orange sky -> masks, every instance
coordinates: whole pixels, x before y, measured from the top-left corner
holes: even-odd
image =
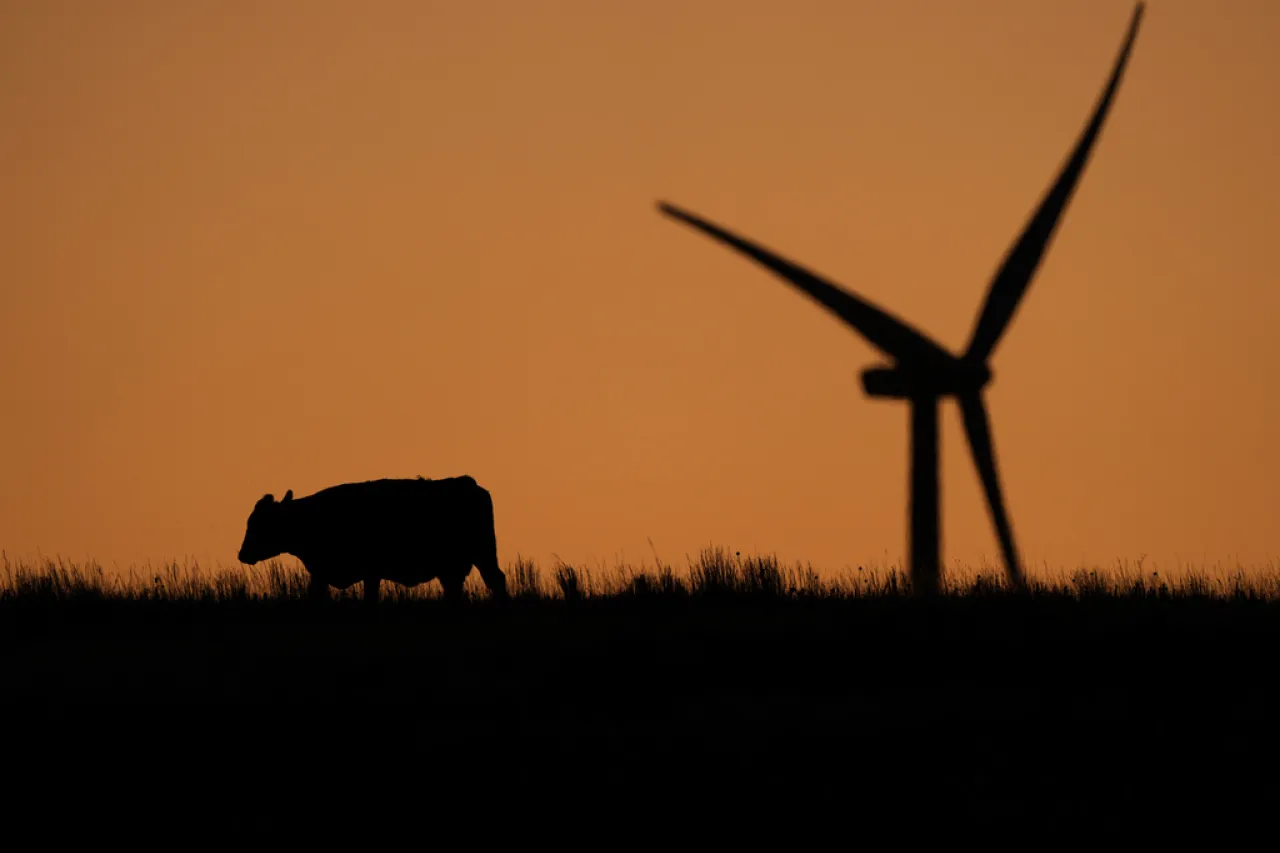
[[[655,212],[656,198],[672,200],[823,272],[959,350],[967,339],[992,272],[1066,156],[1102,88],[1133,8],[1129,0],[854,2],[850,0],[327,2],[0,2],[0,394],[0,544],[11,558],[53,554],[123,565],[176,558],[231,565],[254,500],[358,479],[472,474],[495,495],[500,559],[652,560],[647,536],[671,563],[711,542],[832,568],[902,559],[906,542],[907,406],[863,397],[855,375],[878,358],[860,338],[757,266]],[[1280,5],[1270,0],[1154,0],[1108,123],[1045,263],[995,356],[988,400],[1010,513],[1027,563],[1265,560],[1277,550],[1272,520],[1280,501],[1280,402],[1270,394],[1280,357],[1277,237],[1280,232]],[[942,407],[943,552],[948,564],[996,560],[996,543],[953,402]]]

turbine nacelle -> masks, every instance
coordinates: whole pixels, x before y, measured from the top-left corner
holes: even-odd
[[[957,359],[952,364],[940,369],[907,368],[900,366],[878,366],[862,371],[861,378],[863,388],[868,397],[898,399],[933,398],[977,393],[992,379],[992,372],[986,364]]]

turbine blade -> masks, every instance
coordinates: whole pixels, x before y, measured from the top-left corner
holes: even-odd
[[[983,484],[992,518],[995,526],[1006,563],[1006,571],[1015,588],[1022,589],[1025,585],[1014,541],[1011,527],[1003,501],[987,414],[980,391],[963,393],[959,397],[966,434],[977,469]]]
[[[779,256],[743,238],[737,236],[697,216],[661,201],[658,206],[662,213],[689,224],[755,260],[825,307],[863,335],[869,342],[893,358],[909,363],[949,364],[955,361],[955,357],[918,331],[858,296]]]
[[[1059,176],[1005,259],[993,280],[964,358],[985,363],[1007,327],[1034,275],[1083,171],[1110,107],[1128,61],[1144,10],[1144,3],[1137,3],[1127,35],[1110,77],[1091,118]]]

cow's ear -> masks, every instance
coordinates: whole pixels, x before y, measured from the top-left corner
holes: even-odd
[[[283,503],[291,501],[293,498],[293,494],[291,489],[286,492],[286,494],[281,502]]]
[[[258,506],[268,505],[274,503],[274,496],[269,493],[262,498],[258,501]]]

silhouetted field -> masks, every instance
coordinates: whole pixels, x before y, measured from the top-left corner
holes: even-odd
[[[250,792],[299,798],[288,814],[299,820],[374,793],[410,808],[474,798],[547,809],[721,813],[794,810],[852,822],[908,813],[950,827],[1013,823],[1041,826],[1137,822],[1173,811],[1184,820],[1232,813],[1235,826],[1277,799],[1274,668],[1280,639],[1280,572],[1166,579],[1136,567],[1063,575],[1019,598],[974,572],[960,575],[937,601],[912,600],[898,572],[865,570],[826,580],[807,569],[710,550],[683,572],[670,569],[590,571],[562,566],[542,573],[523,560],[507,568],[513,600],[497,603],[480,594],[457,606],[438,600],[436,584],[409,590],[387,584],[377,606],[358,601],[359,586],[325,605],[307,602],[305,574],[287,565],[220,573],[174,567],[124,578],[74,565],[6,566],[0,581],[0,663],[10,719],[8,765],[46,784],[106,785],[122,767],[137,768],[178,812]],[[279,810],[218,806],[223,821],[283,821]],[[229,789],[210,782],[229,774],[242,780]]]

